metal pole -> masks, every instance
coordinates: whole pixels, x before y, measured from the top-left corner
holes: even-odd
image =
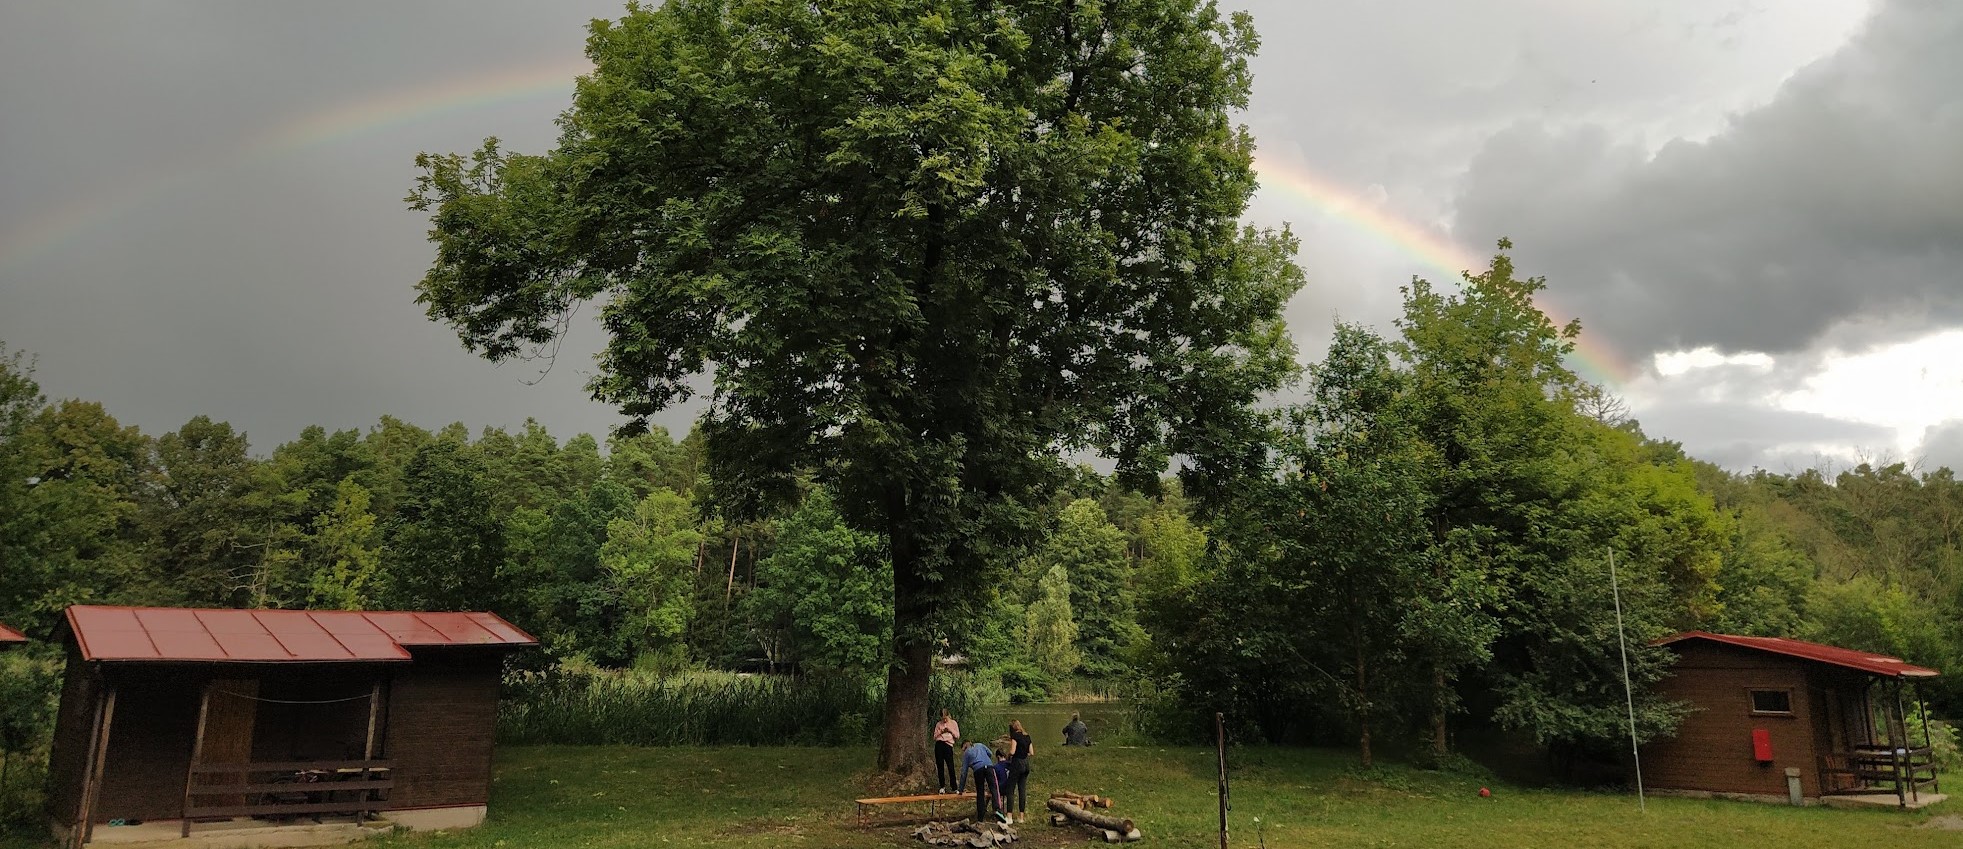
[[[1224,740],[1224,714],[1216,711],[1216,744],[1218,764],[1219,822],[1219,841],[1220,849],[1228,849],[1228,830],[1229,790]]]
[[[1639,800],[1639,810],[1646,812],[1646,803],[1641,772],[1639,747],[1633,703],[1633,689],[1629,673],[1623,618],[1619,595],[1619,587],[1612,547],[1608,552],[1608,559],[1611,572],[1612,592],[1614,599],[1617,627],[1628,714],[1636,782]]]

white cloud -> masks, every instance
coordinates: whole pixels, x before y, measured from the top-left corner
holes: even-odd
[[[1653,358],[1654,367],[1659,374],[1665,377],[1674,377],[1695,369],[1705,369],[1728,365],[1747,366],[1762,370],[1771,370],[1775,361],[1770,355],[1760,352],[1747,352],[1735,354],[1724,354],[1709,345],[1691,350],[1657,353]]]
[[[1805,381],[1802,388],[1779,395],[1773,400],[1782,409],[1827,415],[1884,426],[1896,432],[1893,448],[1905,454],[1914,452],[1924,441],[1925,432],[1942,423],[1963,418],[1963,330],[1949,330],[1855,354],[1828,353],[1820,371]]]

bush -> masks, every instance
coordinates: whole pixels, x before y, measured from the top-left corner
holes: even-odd
[[[40,788],[45,772],[45,757],[51,733],[60,677],[59,662],[17,653],[0,655],[0,827],[27,824],[34,820],[39,807]]]
[[[541,672],[517,672],[506,677],[506,698],[499,716],[499,740],[511,744],[633,745],[640,746],[789,745],[862,745],[874,739],[883,716],[883,683],[843,676],[774,676],[713,672],[660,675],[639,671],[600,670],[589,666],[563,665]],[[962,713],[976,703],[964,677],[936,676],[930,696],[931,715],[944,708]]]
[[[1001,681],[1001,685],[1010,704],[1023,704],[1048,701],[1055,683],[1050,676],[1034,664],[1021,661],[1010,661],[993,670]]]
[[[1932,758],[1941,773],[1954,773],[1963,766],[1963,751],[1959,750],[1958,735],[1955,726],[1942,720],[1928,719],[1926,732],[1932,751]],[[1923,739],[1925,733],[1924,724],[1925,718],[1918,708],[1912,706],[1904,718],[1909,745],[1914,746]]]

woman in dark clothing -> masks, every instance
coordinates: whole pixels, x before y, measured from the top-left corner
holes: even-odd
[[[1002,791],[1005,810],[1010,811],[1012,821],[1021,822],[1026,818],[1026,794],[1027,780],[1030,770],[1029,759],[1033,751],[1033,742],[1018,719],[1010,723],[1010,734],[1012,746],[1008,767],[1009,781]]]

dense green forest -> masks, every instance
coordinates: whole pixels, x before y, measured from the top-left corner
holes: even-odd
[[[1686,628],[1811,638],[1954,669],[1963,615],[1963,486],[1950,470],[1920,471],[1900,463],[1788,474],[1725,472],[1650,434],[1562,364],[1577,328],[1555,326],[1531,304],[1542,281],[1516,278],[1505,255],[1457,288],[1412,284],[1393,336],[1346,325],[1302,380],[1304,402],[1272,411],[1259,463],[1202,502],[1173,479],[1135,488],[1086,466],[1028,518],[1036,544],[1008,553],[1001,580],[940,623],[937,654],[1002,698],[1043,699],[1063,690],[1115,692],[1138,700],[1156,734],[1177,738],[1224,709],[1244,739],[1385,746],[1449,757],[1458,728],[1511,728],[1555,749],[1606,746],[1625,732],[1608,559],[1614,551],[1627,622],[1635,641]],[[636,670],[643,676],[730,669],[877,684],[888,661],[893,612],[887,540],[850,528],[828,490],[805,479],[793,508],[761,520],[732,521],[706,471],[704,434],[557,438],[541,427],[430,430],[387,416],[364,431],[315,428],[257,452],[233,426],[201,416],[166,434],[145,434],[91,400],[46,400],[24,352],[0,358],[0,619],[47,640],[67,604],[110,603],[248,607],[493,609],[543,640],[513,675]],[[46,722],[18,709],[8,717],[8,749],[33,748]],[[1668,730],[1679,707],[1638,696],[1645,735]],[[1963,706],[1963,690],[1943,678],[1928,695],[1944,716]],[[1639,684],[1664,674],[1656,650],[1631,655]],[[23,685],[18,655],[9,687],[51,687],[45,674]]]

